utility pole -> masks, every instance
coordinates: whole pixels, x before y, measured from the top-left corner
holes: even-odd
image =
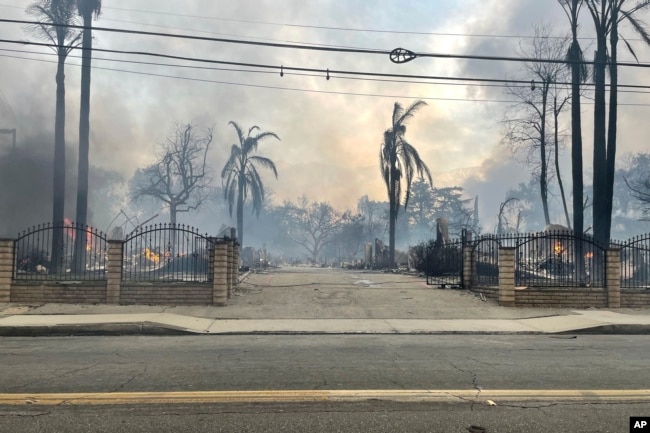
[[[12,134],[13,136],[12,151],[15,152],[16,150],[16,130],[15,128],[13,129],[0,129],[0,133],[5,134]]]

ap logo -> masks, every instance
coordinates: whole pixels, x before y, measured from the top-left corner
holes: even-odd
[[[645,432],[650,432],[650,417],[630,417],[630,432],[640,433]]]

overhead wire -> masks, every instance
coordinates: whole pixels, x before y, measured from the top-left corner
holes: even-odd
[[[179,79],[179,80],[247,87],[310,93],[373,97],[411,99],[419,99],[433,101],[464,102],[510,103],[509,104],[521,102],[513,100],[479,99],[443,97],[418,96],[387,94],[335,91],[287,87],[257,84],[218,80],[164,74],[130,70],[111,68],[96,66],[91,66],[92,69],[102,70],[154,77],[162,78]],[[0,57],[12,58],[56,64],[58,62],[47,60],[5,55],[0,55]],[[650,104],[634,103],[619,103],[618,106],[639,106],[641,107],[650,106]],[[259,72],[261,71],[239,70],[215,68],[213,69],[235,72]],[[448,83],[434,83],[418,82],[412,84],[450,84]],[[333,77],[343,79],[359,79],[354,77]],[[111,59],[100,59],[96,60],[115,61]],[[293,75],[309,75],[307,74],[290,74]],[[160,66],[169,66],[164,64]]]
[[[182,34],[176,34],[112,28],[97,26],[93,26],[91,30],[134,35],[151,36],[213,42],[292,49],[354,54],[368,54],[389,56],[393,50],[351,48],[347,48],[316,45],[293,44],[274,42],[263,42],[240,39],[220,38]],[[595,62],[585,61],[574,61],[562,59],[548,59],[502,56],[470,55],[439,53],[413,53],[415,57],[424,58],[435,58],[465,60],[503,61],[533,63],[566,64],[592,64]],[[18,20],[1,18],[0,22],[30,25],[38,25],[39,21]],[[616,66],[650,68],[650,63],[640,63],[618,62]],[[79,29],[86,29],[81,25],[48,23],[49,26]]]

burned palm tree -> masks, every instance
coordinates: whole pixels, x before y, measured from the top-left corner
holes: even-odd
[[[27,9],[27,13],[38,21],[38,24],[34,24],[29,27],[30,32],[36,37],[51,43],[57,57],[55,126],[54,141],[53,200],[52,221],[55,227],[62,224],[64,220],[65,196],[65,95],[65,63],[69,54],[80,42],[81,32],[68,26],[78,24],[77,7],[77,0],[39,0],[30,5]],[[50,272],[57,272],[62,268],[64,235],[62,229],[56,228],[53,232],[51,249],[52,259]]]
[[[431,174],[428,167],[422,160],[417,150],[405,139],[406,129],[406,121],[414,115],[417,110],[427,104],[419,99],[405,110],[399,103],[395,103],[392,118],[392,127],[384,131],[384,138],[380,150],[380,166],[383,178],[385,182],[389,199],[389,256],[390,266],[395,266],[395,233],[397,216],[404,196],[403,206],[407,208],[410,195],[411,185],[416,174],[421,177],[426,174],[428,181],[432,184]]]
[[[264,201],[265,193],[264,186],[258,170],[258,165],[271,170],[277,179],[278,175],[276,167],[273,161],[265,157],[253,155],[257,150],[259,142],[270,137],[280,140],[274,132],[258,132],[260,127],[252,126],[246,135],[237,123],[230,121],[237,133],[239,144],[231,145],[231,154],[222,171],[221,176],[225,183],[224,190],[224,195],[229,205],[230,216],[236,203],[236,210],[238,238],[240,249],[243,244],[243,206],[249,195],[252,200],[253,211],[259,216]]]
[[[593,162],[594,180],[593,191],[594,195],[593,212],[594,237],[601,245],[607,245],[610,239],[617,138],[617,99],[618,81],[617,48],[619,39],[623,39],[628,49],[638,62],[637,57],[630,44],[619,32],[619,25],[625,22],[629,24],[646,44],[650,44],[650,34],[637,15],[650,8],[650,0],[584,0],[593,20],[597,43],[596,57],[594,64],[595,95],[594,102],[594,151]],[[609,95],[609,117],[606,129],[607,112],[606,99],[606,71],[610,74]]]
[[[100,16],[102,0],[77,0],[78,14],[83,18],[82,56],[80,118],[79,136],[78,177],[77,188],[76,223],[82,226],[87,225],[88,183],[89,166],[90,102],[91,69],[92,51],[92,18]],[[82,238],[78,237],[75,243],[75,263],[79,266],[85,266],[85,249]]]

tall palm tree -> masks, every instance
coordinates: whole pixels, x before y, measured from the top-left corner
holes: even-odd
[[[380,148],[380,166],[383,178],[386,184],[389,201],[389,261],[391,266],[395,266],[395,231],[397,218],[402,199],[402,191],[404,191],[404,209],[408,206],[412,183],[416,174],[421,177],[426,174],[428,181],[432,186],[432,177],[429,169],[420,157],[416,149],[406,141],[406,121],[414,115],[416,111],[427,104],[419,99],[405,110],[399,103],[395,102],[392,117],[392,127],[384,131],[384,139]]]
[[[55,131],[54,137],[53,196],[52,222],[55,227],[63,224],[65,208],[65,179],[66,175],[65,150],[65,62],[71,50],[79,44],[81,32],[66,26],[78,24],[76,12],[76,0],[37,0],[27,8],[27,13],[35,18],[39,22],[30,27],[30,32],[37,37],[51,43],[57,56],[56,92]],[[53,231],[51,250],[51,272],[58,272],[62,266],[64,233],[62,227]]]
[[[571,70],[571,98],[572,164],[573,198],[573,228],[575,233],[580,236],[584,233],[583,174],[582,141],[581,120],[581,84],[586,80],[588,72],[578,37],[579,16],[584,0],[558,0],[565,12],[570,23],[572,38],[565,58]]]
[[[565,58],[571,70],[571,125],[572,137],[571,156],[572,160],[573,224],[574,233],[580,237],[584,235],[583,154],[581,120],[581,84],[587,80],[588,71],[578,36],[579,16],[584,0],[558,0],[565,12],[569,21],[571,29],[571,41]],[[579,273],[579,282],[585,280],[584,268],[583,242],[576,242],[574,249],[574,262]]]
[[[258,170],[258,165],[271,170],[277,179],[278,175],[275,163],[271,159],[251,154],[257,151],[259,142],[268,137],[280,139],[274,132],[257,132],[260,128],[253,125],[245,136],[241,127],[232,120],[228,123],[233,126],[238,136],[239,144],[233,144],[231,148],[231,154],[222,171],[221,176],[225,182],[224,195],[229,204],[229,211],[231,216],[236,201],[236,211],[238,238],[241,249],[244,237],[243,228],[243,209],[244,203],[249,196],[252,198],[253,211],[259,216],[264,201],[265,193],[264,186]]]
[[[89,162],[89,132],[91,68],[92,50],[92,17],[98,18],[101,12],[102,0],[77,0],[78,14],[82,17],[84,26],[82,42],[82,55],[80,116],[79,137],[78,176],[77,189],[76,220],[77,224],[83,227],[87,224],[88,184]],[[85,236],[75,236],[75,266],[79,267],[85,265]]]
[[[620,36],[619,24],[627,21],[646,43],[650,45],[650,34],[637,17],[639,13],[650,8],[650,0],[636,0],[630,8],[625,8],[627,0],[584,0],[593,20],[597,38],[597,49],[594,67],[595,87],[594,132],[594,189],[593,222],[595,239],[603,245],[608,245],[611,231],[611,221],[613,202],[613,191],[617,137],[617,94],[618,84],[617,61],[617,47]],[[610,81],[609,119],[606,130],[606,95],[605,82],[607,69],[609,69]],[[631,45],[623,38],[629,51],[636,57]],[[609,53],[607,43],[609,37]]]

